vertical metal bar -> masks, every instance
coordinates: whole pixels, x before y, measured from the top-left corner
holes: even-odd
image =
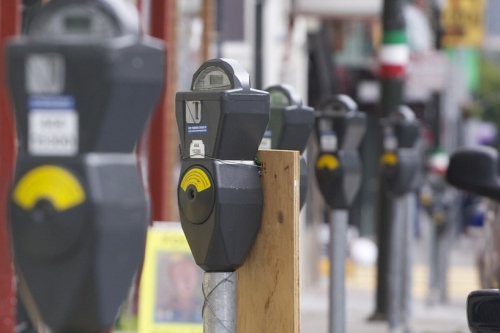
[[[390,203],[387,199],[386,191],[386,187],[381,177],[379,175],[379,191],[377,207],[377,217],[378,221],[377,235],[379,247],[379,253],[377,263],[377,278],[376,301],[376,308],[371,320],[387,320],[387,314],[389,291],[387,283],[389,283],[388,273],[390,256],[396,252],[391,247],[394,241],[388,241],[393,233],[393,220],[390,216]],[[390,52],[386,52],[390,59],[380,59],[380,66],[382,75],[381,80],[381,100],[377,112],[378,119],[385,117],[402,103],[404,79],[404,63],[396,62],[399,66],[392,66],[394,58]],[[405,45],[405,22],[403,14],[403,0],[384,0],[382,16],[384,36],[382,48],[386,45]],[[382,150],[381,130],[379,126],[375,138],[379,143],[379,157]],[[379,165],[378,160],[371,165]]]
[[[0,0],[0,6],[0,115],[0,197],[0,315],[2,319],[0,322],[0,332],[13,332],[15,325],[15,313],[16,301],[14,275],[11,259],[10,243],[6,217],[7,213],[6,203],[7,201],[7,191],[11,184],[15,158],[15,131],[12,113],[8,96],[7,85],[5,81],[6,74],[5,55],[5,44],[8,37],[18,34],[20,30],[20,0]]]
[[[331,223],[330,236],[331,243],[330,254],[330,301],[329,324],[329,333],[345,333],[345,263],[347,244],[348,210],[332,210],[331,218],[330,225]]]
[[[255,15],[255,51],[255,71],[254,75],[255,79],[254,85],[256,89],[263,89],[263,9],[265,0],[256,0]]]
[[[405,227],[405,219],[406,201],[404,196],[394,196],[393,201],[393,207],[394,211],[390,239],[392,252],[389,257],[388,270],[388,278],[389,282],[388,289],[388,307],[387,315],[390,331],[394,331],[401,327],[403,291],[402,273],[404,269],[403,261],[405,256],[402,252]]]
[[[428,279],[429,281],[429,285],[428,289],[429,291],[428,298],[428,302],[433,303],[437,288],[437,227],[434,219],[431,215],[429,218],[428,247],[429,251],[428,256],[429,275]]]
[[[237,317],[237,277],[236,272],[204,272],[203,292],[205,299],[203,307],[203,333],[236,333]]]
[[[404,262],[403,283],[402,318],[402,322],[405,329],[408,330],[411,316],[412,292],[412,285],[413,249],[414,243],[413,241],[414,229],[416,218],[417,197],[415,192],[411,192],[405,195],[406,207],[406,220],[403,240]]]

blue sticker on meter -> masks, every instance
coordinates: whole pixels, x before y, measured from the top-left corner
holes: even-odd
[[[208,128],[207,125],[196,125],[194,126],[188,126],[188,134],[205,134],[208,132]]]
[[[51,96],[41,95],[31,95],[28,100],[28,109],[31,110],[73,110],[75,107],[75,99],[73,96],[65,95],[55,95]]]

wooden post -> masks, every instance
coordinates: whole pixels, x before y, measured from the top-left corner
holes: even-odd
[[[237,313],[237,332],[242,333],[252,332],[267,333],[300,333],[299,288],[299,184],[299,152],[293,151],[263,150],[258,153],[259,160],[263,163],[262,176],[262,181],[264,193],[264,208],[261,228],[250,254],[245,263],[238,271],[237,300],[238,304]]]

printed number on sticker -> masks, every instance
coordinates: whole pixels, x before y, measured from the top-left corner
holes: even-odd
[[[52,155],[69,156],[78,154],[78,113],[74,110],[52,110],[42,109],[40,110],[34,109],[29,112],[28,126],[29,130],[28,146],[28,150],[31,155]]]

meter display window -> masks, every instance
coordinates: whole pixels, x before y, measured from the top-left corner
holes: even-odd
[[[227,74],[223,70],[215,66],[211,66],[204,69],[199,75],[196,79],[193,86],[193,91],[202,91],[223,90],[227,90],[232,89],[232,85],[230,80]]]
[[[281,107],[290,105],[290,102],[288,98],[282,91],[276,90],[271,90],[270,93],[270,103],[272,107]]]
[[[69,16],[65,18],[64,22],[64,26],[68,32],[77,33],[89,33],[91,28],[91,23],[92,25],[91,18],[88,16]]]

